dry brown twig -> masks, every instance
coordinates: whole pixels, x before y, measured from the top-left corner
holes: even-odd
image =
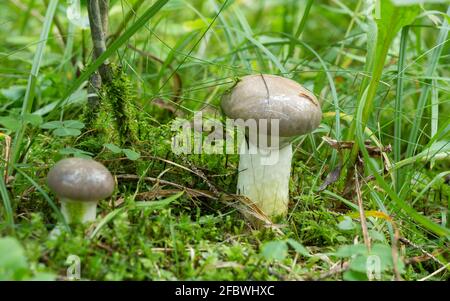
[[[350,265],[349,261],[345,261],[347,262],[337,262],[333,267],[332,265],[331,269],[319,275],[318,278],[314,279],[314,280],[318,281],[323,280],[332,276],[343,273],[349,269]]]
[[[246,216],[251,216],[262,222],[264,226],[273,230],[278,234],[283,235],[278,225],[273,224],[267,216],[247,198],[244,196],[229,194],[219,194],[218,196],[213,193],[186,187],[182,185],[176,183],[161,179],[152,177],[140,177],[136,175],[126,174],[122,174],[120,175],[116,175],[116,179],[131,180],[139,180],[148,181],[159,184],[172,186],[177,188],[187,193],[191,196],[209,198],[209,199],[221,201],[230,206],[234,208]]]
[[[323,135],[322,139],[333,148],[339,151],[345,149],[352,149],[355,142],[353,141],[338,141],[329,137]],[[383,152],[384,153],[393,151],[392,150],[392,146],[390,144],[386,146],[382,146],[384,147],[370,145],[371,141],[365,141],[365,146],[370,156],[375,157],[381,156]]]
[[[359,174],[357,170],[357,167],[355,165],[355,182],[359,212],[364,242],[369,252],[371,251],[371,243],[367,227],[367,223],[364,210],[362,198],[362,195],[358,178],[359,178]]]
[[[399,241],[404,244],[408,245],[418,250],[419,250],[427,256],[432,259],[436,262],[442,266],[445,266],[445,264],[443,263],[437,258],[432,254],[428,252],[427,251],[416,244],[412,242],[406,238],[402,237],[399,237]]]

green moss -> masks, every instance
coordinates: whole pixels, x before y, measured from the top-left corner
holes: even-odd
[[[141,114],[137,109],[134,101],[132,86],[127,76],[120,67],[112,65],[113,79],[110,83],[103,84],[99,94],[100,102],[98,107],[93,109],[87,106],[83,115],[83,120],[87,128],[90,132],[83,140],[80,145],[91,151],[95,151],[105,143],[113,143],[123,147],[132,145],[139,141],[139,133]]]
[[[138,141],[138,134],[139,130],[138,125],[138,114],[135,105],[133,104],[132,87],[130,81],[120,67],[114,67],[113,70],[114,73],[112,81],[103,86],[101,96],[102,94],[102,104],[108,104],[104,106],[109,109],[117,131],[120,145],[124,146],[128,146]]]

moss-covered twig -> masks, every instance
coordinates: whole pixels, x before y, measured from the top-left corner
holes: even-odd
[[[104,29],[108,28],[107,27],[107,23],[108,15],[106,10],[109,5],[101,4],[103,11],[101,11],[99,2],[105,2],[105,0],[91,0],[88,4],[89,24],[90,22],[91,36],[92,40],[94,49],[94,58],[98,57],[106,51],[106,46]],[[99,71],[101,78],[104,83],[110,82],[112,79],[111,68],[108,60],[104,60],[106,61],[100,66]]]

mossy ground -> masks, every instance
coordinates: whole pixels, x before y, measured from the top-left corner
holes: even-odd
[[[110,200],[100,202],[97,222],[73,228],[73,233],[64,233],[55,240],[49,239],[51,231],[57,223],[57,217],[39,192],[31,188],[25,180],[19,178],[15,184],[16,194],[21,201],[17,203],[17,237],[23,242],[28,257],[36,270],[51,271],[64,280],[68,265],[66,261],[71,254],[81,258],[82,279],[111,280],[179,280],[285,280],[318,279],[331,268],[338,258],[332,255],[341,245],[352,245],[355,240],[362,241],[362,232],[356,221],[353,228],[345,230],[338,226],[349,209],[342,209],[341,203],[316,192],[314,171],[316,167],[303,164],[309,158],[297,153],[293,168],[290,209],[288,218],[279,220],[281,233],[268,229],[254,229],[241,213],[223,202],[185,194],[165,208],[155,209],[128,209],[116,216],[102,228],[95,238],[89,238],[93,231],[107,214],[129,203],[165,199],[164,190],[174,187],[145,181],[119,179],[116,191]],[[163,179],[186,187],[208,191],[208,185],[200,177],[155,158],[161,158],[184,166],[187,159],[195,166],[205,172],[214,186],[222,192],[234,193],[236,182],[235,172],[238,161],[238,155],[194,155],[183,158],[172,154],[170,147],[170,139],[173,134],[168,126],[149,127],[149,137],[159,137],[134,146],[142,155],[138,161],[127,160],[104,149],[94,158],[103,163],[116,175],[134,170],[136,175],[156,177],[164,173]],[[39,184],[45,187],[45,176],[52,163],[48,158],[58,159],[58,152],[61,142],[50,144],[43,151],[38,140],[31,151],[34,162],[47,162],[43,165],[35,165],[29,170],[38,176]],[[289,239],[300,242],[309,249],[311,256],[304,256],[289,247],[287,257],[280,261],[269,260],[261,252],[265,243]],[[389,235],[385,224],[376,219],[369,219],[369,227],[373,241],[388,244]],[[406,279],[414,279],[437,267],[431,262],[426,262],[418,268],[408,265],[402,276]],[[427,241],[422,235],[412,232],[404,233],[414,241]],[[420,250],[403,250],[402,258],[418,255]],[[393,278],[392,270],[387,270],[382,279]],[[341,279],[343,274],[337,273],[324,279]],[[307,167],[311,172],[303,172]]]

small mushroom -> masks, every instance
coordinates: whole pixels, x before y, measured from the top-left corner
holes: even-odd
[[[257,139],[250,139],[247,132],[245,143],[241,144],[237,190],[238,194],[246,196],[269,217],[281,216],[287,214],[289,198],[289,184],[292,155],[292,147],[291,142],[294,137],[309,133],[319,126],[322,114],[319,102],[312,93],[293,80],[273,75],[262,74],[245,76],[229,91],[222,98],[221,107],[226,116],[233,119],[255,120],[257,125]],[[274,120],[278,120],[278,133],[269,131]],[[259,120],[267,120],[267,131],[261,130]],[[261,143],[261,141],[272,141],[274,135],[278,143]],[[267,157],[278,159],[276,161],[268,164]],[[251,150],[256,148],[256,152]]]
[[[115,184],[113,177],[107,168],[102,164],[91,159],[79,158],[69,158],[59,161],[49,172],[47,178],[48,185],[61,201],[61,211],[66,220],[69,224],[76,223],[84,223],[94,221],[96,217],[96,209],[98,201],[107,198],[113,193]]]

